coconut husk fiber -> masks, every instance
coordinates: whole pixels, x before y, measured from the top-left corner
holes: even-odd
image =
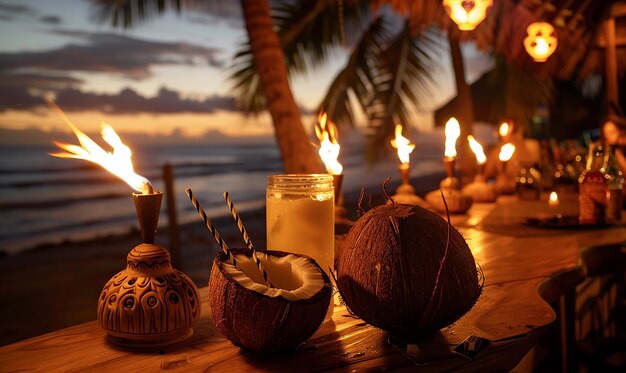
[[[391,204],[373,208],[358,220],[347,235],[337,266],[337,284],[342,297],[350,310],[356,315],[372,325],[388,331],[398,336],[411,337],[438,330],[456,321],[474,305],[482,289],[476,264],[469,248],[461,234],[437,214],[417,206]]]

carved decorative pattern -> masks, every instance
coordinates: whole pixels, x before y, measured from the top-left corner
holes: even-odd
[[[190,328],[200,315],[200,302],[198,290],[194,283],[182,272],[172,268],[169,253],[160,246],[149,244],[143,244],[134,248],[128,255],[127,268],[111,278],[104,287],[99,298],[98,311],[98,318],[101,326],[113,336],[150,343],[169,340],[172,335],[180,335],[181,330]]]

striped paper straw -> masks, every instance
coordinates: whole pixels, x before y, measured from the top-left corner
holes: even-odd
[[[231,252],[226,243],[221,237],[204,211],[195,197],[191,189],[187,188],[185,191],[190,199],[192,204],[197,211],[218,244],[221,248],[223,252],[227,254],[235,267],[236,265],[236,260],[234,256]]]
[[[250,249],[252,253],[252,257],[262,275],[266,285],[270,287],[274,287],[268,277],[267,273],[263,267],[260,260],[257,255],[256,251],[252,242],[242,221],[240,216],[236,210],[228,192],[224,192],[223,196],[225,199],[246,245]]]

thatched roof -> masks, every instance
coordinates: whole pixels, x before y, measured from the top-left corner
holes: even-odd
[[[473,40],[480,49],[493,52],[518,66],[536,71],[544,76],[553,76],[563,80],[576,76],[583,77],[592,72],[604,72],[604,51],[603,20],[613,14],[616,18],[616,31],[618,43],[618,63],[620,77],[626,72],[626,0],[494,0],[494,4],[487,18],[474,30],[461,33],[461,40]],[[441,0],[372,0],[375,9],[385,4],[392,6],[398,13],[408,15],[411,28],[414,32],[435,25],[445,30],[454,24],[445,13]],[[555,52],[546,63],[535,63],[526,52],[523,45],[527,26],[536,21],[548,21],[555,27],[559,43]]]

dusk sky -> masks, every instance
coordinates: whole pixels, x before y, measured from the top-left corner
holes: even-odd
[[[121,132],[139,132],[164,135],[173,133],[193,137],[217,130],[228,136],[264,136],[272,134],[269,115],[246,118],[236,107],[229,91],[228,74],[233,54],[246,39],[238,1],[226,2],[196,11],[185,11],[181,14],[168,13],[137,24],[131,29],[113,28],[109,19],[99,20],[97,10],[89,1],[82,0],[1,0],[0,5],[0,129],[11,130],[33,128],[47,132],[68,132],[67,126],[42,102],[41,93],[54,93],[57,102],[79,128],[92,133],[99,130],[101,121],[105,121]],[[337,71],[345,63],[346,51],[338,48],[331,61],[306,75],[295,77],[291,82],[296,100],[306,113],[314,111]],[[446,53],[443,53],[443,71],[435,78],[438,86],[428,106],[444,103],[453,93],[453,78]],[[464,49],[469,79],[475,79],[488,63],[486,57],[473,51],[471,47]],[[428,129],[432,121],[430,113],[424,113],[421,129]],[[302,120],[308,127],[314,117],[305,115]]]

